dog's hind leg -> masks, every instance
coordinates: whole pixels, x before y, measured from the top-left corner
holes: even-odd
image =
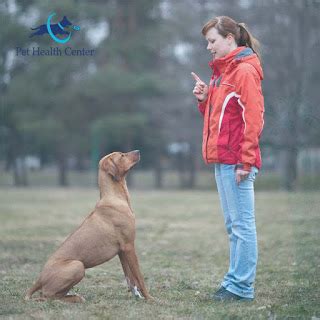
[[[42,286],[40,279],[40,277],[36,282],[27,292],[24,299],[26,300],[30,300],[32,295],[33,295],[33,293],[39,290]]]
[[[67,294],[70,289],[79,282],[81,281],[85,274],[85,270],[84,266],[82,262],[77,260],[70,261],[60,261],[52,265],[48,266],[48,269],[44,272],[42,276],[42,280],[43,284],[42,289],[43,297],[51,299],[57,299],[66,301],[71,300],[83,300],[79,298],[74,299],[68,298]]]
[[[31,34],[29,37],[30,38],[34,36],[43,35],[43,33],[40,28],[39,30]]]
[[[42,296],[38,297],[31,298],[30,300],[38,302],[44,302],[50,300],[59,300],[64,302],[73,303],[84,303],[85,301],[86,300],[82,297],[78,295],[68,295],[58,298],[53,297],[51,298],[47,298]]]

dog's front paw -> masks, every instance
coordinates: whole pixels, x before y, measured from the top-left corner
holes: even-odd
[[[143,299],[143,297],[140,291],[137,287],[138,286],[134,286],[131,290],[133,294],[136,298]]]
[[[145,298],[148,302],[154,303],[158,302],[156,303],[160,302],[154,298],[154,297],[148,294]]]

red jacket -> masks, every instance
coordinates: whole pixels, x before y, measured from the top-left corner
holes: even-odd
[[[250,171],[251,165],[261,169],[261,155],[259,145],[259,139],[263,128],[264,102],[261,87],[261,81],[263,78],[263,73],[260,62],[257,56],[250,48],[244,47],[239,47],[222,58],[216,59],[209,64],[213,70],[213,74],[210,83],[208,96],[207,100],[200,102],[198,106],[200,111],[204,116],[203,138],[202,149],[204,161],[207,163],[213,163],[236,164],[244,170]]]

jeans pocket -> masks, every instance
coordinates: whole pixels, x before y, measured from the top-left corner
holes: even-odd
[[[256,178],[256,174],[257,175],[259,171],[258,168],[254,167],[252,167],[251,170],[250,174],[248,175],[247,179],[254,182]]]

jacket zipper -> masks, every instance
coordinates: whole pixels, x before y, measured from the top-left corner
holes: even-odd
[[[212,106],[211,102],[211,98],[212,94],[215,84],[216,79],[215,78],[213,79],[212,88],[211,87],[211,83],[210,85],[209,100],[209,107],[208,124],[208,132],[206,142],[206,161],[208,164],[208,142],[210,134],[210,119],[213,106]]]
[[[209,100],[210,105],[209,106],[208,124],[208,131],[206,143],[206,158],[208,164],[208,142],[210,134],[210,119],[212,108],[211,102]],[[211,99],[211,96],[210,97]]]

